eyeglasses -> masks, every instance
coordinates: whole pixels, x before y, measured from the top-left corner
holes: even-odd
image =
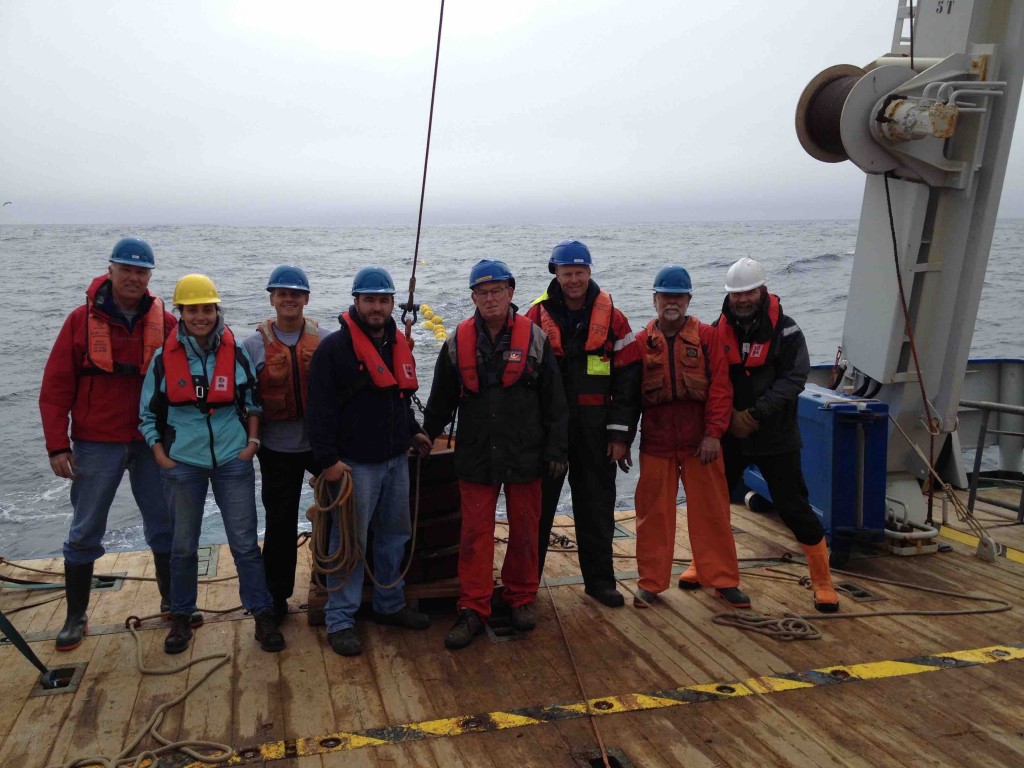
[[[497,299],[507,290],[507,286],[499,286],[491,289],[473,289],[474,295],[482,299]]]

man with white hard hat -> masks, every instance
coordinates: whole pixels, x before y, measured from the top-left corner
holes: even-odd
[[[728,359],[734,393],[732,417],[728,434],[722,440],[727,482],[733,489],[747,466],[756,463],[767,484],[774,506],[804,549],[812,580],[815,609],[823,613],[838,611],[838,598],[832,584],[823,526],[811,508],[801,466],[800,451],[802,444],[797,417],[798,398],[807,380],[810,366],[806,341],[797,323],[783,312],[779,297],[768,292],[766,271],[759,262],[745,256],[728,269],[725,288],[728,293],[717,326],[720,342]]]

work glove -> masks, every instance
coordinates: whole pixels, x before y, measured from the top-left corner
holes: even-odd
[[[560,477],[566,473],[567,469],[567,462],[552,461],[548,461],[548,476],[554,479]]]
[[[734,409],[732,413],[729,429],[729,433],[738,438],[743,439],[749,436],[759,428],[759,422],[751,415],[749,410],[738,411]]]

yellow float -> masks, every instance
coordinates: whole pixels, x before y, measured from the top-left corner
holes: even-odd
[[[422,323],[422,327],[428,330],[433,331],[435,330],[435,324],[429,320],[427,320]]]

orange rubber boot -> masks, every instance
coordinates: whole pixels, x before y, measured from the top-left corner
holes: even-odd
[[[692,590],[701,588],[695,564],[692,561],[685,571],[680,575],[678,583],[678,588],[685,590]]]
[[[817,611],[824,613],[832,613],[838,611],[839,604],[838,597],[832,583],[827,546],[824,537],[815,545],[802,545],[810,573],[814,595],[814,606]]]

